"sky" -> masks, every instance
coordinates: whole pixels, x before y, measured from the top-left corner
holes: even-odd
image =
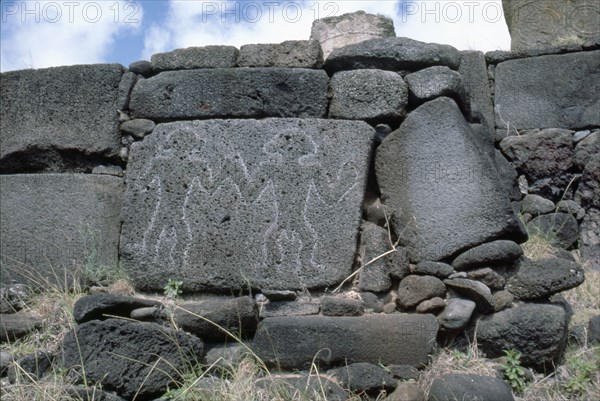
[[[461,50],[509,50],[510,38],[502,13],[501,0],[459,1],[431,0],[426,1],[364,0],[340,0],[330,1],[302,0],[238,1],[167,0],[0,0],[1,21],[0,32],[0,71],[79,64],[108,63],[119,63],[126,66],[137,60],[149,60],[152,54],[191,46],[226,45],[239,46],[252,43],[279,43],[285,40],[309,40],[313,20],[329,16],[337,16],[359,10],[387,16],[393,19],[397,36],[403,36],[422,41],[449,44]]]

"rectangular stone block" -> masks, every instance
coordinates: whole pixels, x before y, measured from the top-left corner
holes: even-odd
[[[306,41],[292,40],[294,41],[285,41],[279,44],[251,44],[245,45],[240,48],[240,56],[238,61],[239,67],[275,67],[298,68],[320,68],[323,64],[323,54],[320,43],[314,40]]]
[[[575,129],[600,126],[600,120],[600,51],[593,51],[560,55],[550,55],[538,57],[512,60],[500,63],[495,69],[495,101],[496,125],[503,131],[519,129],[542,128],[562,128]]]
[[[216,68],[210,69],[179,71],[168,71],[137,83],[133,90],[130,106],[133,116],[137,118],[146,118],[158,121],[178,119],[214,118],[313,117],[325,117],[327,109],[327,96],[328,76],[323,70],[276,68],[230,69]]]
[[[111,176],[74,174],[23,174],[19,175],[0,175],[0,249],[2,276],[2,283],[9,283],[13,280],[42,286],[49,282],[55,284],[72,284],[73,280],[84,276],[86,269],[116,268],[118,263],[118,246],[120,223],[119,217],[123,192],[123,179]]]
[[[118,116],[119,103],[123,103],[121,92],[130,90],[127,88],[118,88],[125,69],[119,64],[101,64],[99,65],[82,65],[42,69],[13,71],[0,74],[0,158],[3,162],[7,157],[37,150],[51,149],[56,150],[66,149],[87,154],[95,154],[112,157],[117,155],[121,145],[118,127]]]
[[[155,72],[160,72],[170,70],[183,70],[205,68],[231,68],[236,66],[239,53],[238,49],[232,46],[210,45],[212,46],[194,47],[179,49],[164,53],[159,53],[152,55],[151,59]]]
[[[161,289],[170,278],[182,280],[184,291],[228,291],[241,288],[282,289],[323,288],[338,283],[350,274],[353,263],[374,130],[364,122],[334,121],[315,119],[265,119],[261,120],[221,120],[189,121],[159,124],[151,135],[132,145],[128,168],[121,243],[122,260],[136,286],[144,290]]]
[[[439,326],[435,316],[428,314],[421,315],[413,314],[374,314],[355,317],[302,316],[265,318],[259,325],[252,346],[253,350],[267,365],[280,367],[284,369],[309,369],[314,361],[320,366],[344,365],[359,362],[387,365],[409,365],[421,368],[428,363],[429,355],[434,350]]]

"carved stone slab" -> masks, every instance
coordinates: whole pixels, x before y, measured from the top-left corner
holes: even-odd
[[[142,289],[161,289],[170,277],[182,280],[184,291],[223,291],[242,288],[299,289],[331,286],[350,275],[354,257],[373,131],[366,123],[340,120],[332,121],[316,119],[265,119],[261,120],[207,120],[159,124],[151,135],[132,146],[124,206],[121,245],[122,259],[136,286]]]

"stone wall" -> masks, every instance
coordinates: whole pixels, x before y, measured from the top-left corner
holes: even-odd
[[[182,281],[183,293],[207,298],[206,303],[188,305],[228,327],[232,319],[219,320],[224,311],[248,310],[248,319],[231,329],[242,330],[264,362],[290,369],[305,368],[322,349],[330,350],[318,360],[325,366],[364,362],[423,367],[437,342],[444,343],[477,323],[478,342],[487,354],[514,347],[524,352],[523,362],[543,371],[559,360],[564,347],[568,317],[562,305],[549,300],[552,295],[581,284],[584,272],[568,251],[577,250],[592,268],[599,268],[600,187],[598,177],[600,51],[597,46],[520,53],[459,51],[449,46],[421,43],[406,38],[386,37],[335,48],[325,61],[318,41],[297,41],[274,45],[213,46],[175,50],[125,67],[112,65],[73,66],[1,74],[1,203],[2,283],[23,282],[37,287],[48,281],[68,285],[90,271],[123,267],[139,291],[161,291],[170,280]],[[526,259],[520,246],[535,231],[553,234],[554,255],[539,262]],[[177,317],[180,327],[208,342],[226,341],[195,322],[189,323],[185,314]],[[526,320],[551,313],[557,318],[538,322],[536,336],[523,329]],[[127,398],[130,390],[104,383]],[[542,352],[536,348],[540,337],[549,344]],[[89,323],[82,320],[78,329],[89,334]],[[114,304],[109,314],[120,315]]]

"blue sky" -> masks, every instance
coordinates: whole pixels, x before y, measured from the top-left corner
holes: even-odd
[[[251,43],[278,43],[283,41],[309,39],[312,22],[318,18],[361,10],[385,15],[393,19],[397,36],[403,36],[427,42],[447,43],[461,49],[483,50],[507,50],[510,46],[510,38],[502,15],[501,0],[463,1],[443,1],[343,0],[339,1],[287,0],[256,1],[248,0],[229,1],[223,0],[30,0],[1,0],[0,71],[30,68],[39,68],[64,65],[100,63],[119,63],[127,66],[133,61],[150,58],[152,54],[184,47],[224,44],[238,46]]]

